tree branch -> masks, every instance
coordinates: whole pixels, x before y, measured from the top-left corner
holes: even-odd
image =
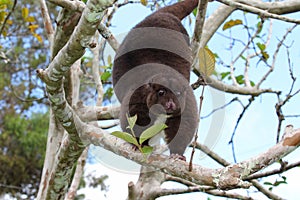
[[[298,167],[300,166],[300,161],[297,161],[297,162],[289,164],[284,167],[280,167],[279,169],[276,169],[269,171],[256,173],[248,176],[245,180],[257,179],[260,178],[269,176],[282,173],[283,172],[287,171],[293,168]]]
[[[216,0],[227,5],[235,8],[241,10],[257,14],[263,17],[278,19],[284,21],[299,24],[300,22],[300,20],[296,19],[294,19],[286,17],[271,13],[265,10],[244,4],[236,2],[237,1],[227,0]],[[249,5],[249,0],[248,3]]]
[[[268,2],[257,0],[234,0],[237,2],[247,5],[251,5],[252,7],[256,7],[261,9],[262,10],[266,10],[271,13],[278,14],[285,14],[292,13],[296,12],[300,10],[300,3],[298,0],[280,1],[272,2]]]
[[[104,106],[100,107],[96,106],[84,106],[82,102],[79,102],[74,108],[80,117],[82,121],[95,121],[99,120],[118,119],[119,117],[120,107],[118,106]]]
[[[51,21],[48,10],[45,0],[40,0],[40,4],[42,16],[44,22],[44,26],[47,34],[48,39],[50,43],[51,46],[53,43],[53,36],[54,32]]]
[[[84,130],[83,136],[86,142],[89,142],[97,146],[100,146],[110,151],[129,159],[142,165],[151,166],[171,175],[185,179],[199,185],[213,186],[222,189],[229,189],[242,187],[242,188],[251,186],[247,183],[243,182],[244,179],[250,175],[277,161],[296,149],[300,144],[300,130],[296,130],[288,137],[265,152],[257,156],[236,164],[232,164],[224,168],[218,169],[209,169],[195,164],[192,172],[188,171],[189,164],[183,161],[171,159],[167,156],[163,155],[151,155],[145,160],[144,155],[137,151],[133,151],[131,145],[115,137],[96,127],[89,126],[82,130]]]
[[[65,98],[65,94],[62,85],[63,77],[67,71],[69,71],[72,64],[77,60],[83,56],[86,47],[89,47],[98,25],[103,15],[104,10],[114,2],[111,0],[98,1],[96,0],[90,0],[86,5],[76,29],[72,35],[69,41],[57,54],[46,70],[37,70],[38,76],[47,84],[46,88],[49,95],[49,99],[51,103],[51,107],[55,116],[60,122],[68,134],[61,142],[61,145],[56,155],[55,162],[52,170],[45,173],[49,177],[40,189],[41,192],[38,194],[44,195],[44,198],[51,199],[59,199],[65,195],[69,184],[73,167],[85,147],[80,138],[79,139],[79,134],[82,123],[67,103]]]

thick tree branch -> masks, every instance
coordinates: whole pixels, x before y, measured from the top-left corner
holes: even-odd
[[[100,107],[96,106],[84,106],[82,102],[79,102],[74,108],[80,117],[82,121],[94,121],[101,120],[114,119],[118,119],[119,117],[120,107],[118,106],[104,106]]]
[[[258,96],[261,94],[266,93],[272,93],[279,94],[282,92],[270,89],[265,89],[257,88],[256,86],[252,87],[246,87],[230,85],[216,79],[211,77],[206,77],[206,80],[209,85],[214,88],[218,90],[223,91],[228,93],[245,95]]]
[[[200,41],[202,33],[204,26],[205,17],[206,13],[207,3],[208,5],[208,0],[199,0],[199,3],[197,8],[198,12],[197,11],[195,26],[194,33],[192,39],[192,43],[193,49],[198,49],[198,45]]]
[[[86,147],[84,151],[82,153],[80,157],[77,162],[76,168],[73,179],[68,192],[65,197],[65,200],[71,200],[75,199],[77,190],[80,184],[81,179],[83,174],[86,161],[88,154],[88,147]]]
[[[144,157],[140,152],[132,150],[132,145],[128,144],[121,140],[110,135],[101,129],[95,127],[89,126],[84,129],[83,139],[97,146],[100,146],[110,151],[136,162],[142,165],[151,166],[171,175],[185,179],[199,185],[213,186],[222,189],[228,189],[244,187],[249,187],[250,185],[244,182],[243,179],[256,172],[277,161],[296,149],[300,144],[300,130],[296,130],[282,141],[263,153],[250,159],[236,164],[232,164],[224,168],[218,169],[210,169],[194,164],[192,172],[188,171],[189,165],[188,163],[178,160],[171,159],[167,156],[163,155],[150,155],[146,161]]]
[[[67,0],[47,0],[50,2],[57,5],[62,7],[68,10],[70,10],[82,12],[84,9],[86,5],[85,4],[83,1],[75,0],[71,1]]]
[[[75,0],[75,1],[57,0],[49,0],[50,2],[60,6],[70,11],[76,11],[81,13],[84,9],[85,8],[85,4],[81,1]],[[116,39],[109,29],[103,24],[101,23],[99,23],[98,28],[99,33],[103,36],[102,37],[106,39],[113,49],[114,50],[116,51],[118,49],[119,45],[118,41]],[[121,4],[120,6],[122,6]]]
[[[221,157],[217,154],[212,151],[206,146],[202,144],[198,143],[197,143],[196,147],[202,151],[209,156],[218,163],[224,166],[229,166],[230,164],[230,163]],[[268,197],[272,199],[283,199],[270,191],[264,188],[258,181],[253,178],[248,178],[251,177],[253,177],[253,175],[250,175],[249,177],[245,178],[245,180],[249,180],[253,185],[255,187],[261,192],[267,196]],[[215,190],[210,190],[206,193],[212,192]],[[262,175],[260,178],[263,177]]]
[[[85,145],[81,141],[79,137],[80,127],[81,126],[79,118],[77,118],[72,109],[66,102],[65,95],[62,85],[63,77],[67,71],[69,71],[72,64],[77,60],[82,57],[85,51],[85,48],[90,46],[90,42],[94,35],[97,29],[97,27],[103,15],[104,10],[114,2],[110,0],[105,1],[89,0],[82,14],[76,30],[72,35],[68,43],[57,54],[46,70],[37,70],[39,77],[45,82],[54,115],[60,122],[68,134],[61,143],[61,145],[56,155],[55,161],[52,171],[48,173],[48,181],[44,183],[42,188],[39,189],[47,199],[59,199],[64,197],[70,181],[73,166],[84,149]],[[43,190],[47,188],[47,192]]]

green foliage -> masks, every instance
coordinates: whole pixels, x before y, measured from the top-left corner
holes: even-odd
[[[111,87],[107,89],[104,94],[104,99],[111,99],[112,95],[113,97],[114,92],[112,87]]]
[[[229,76],[230,74],[230,72],[222,72],[221,74],[221,78],[222,80]]]
[[[159,133],[166,128],[168,127],[164,124],[154,124],[154,125],[145,130],[141,135],[139,139],[139,143],[141,144],[147,140],[153,137],[157,134]]]
[[[109,55],[106,60],[101,60],[101,64],[99,74],[100,72],[100,78],[103,86],[104,92],[103,97],[103,101],[110,101],[114,93],[111,85],[112,69],[113,64],[112,61],[112,57]],[[95,87],[94,83],[90,81],[90,78],[86,79],[83,79],[81,85],[81,93],[82,95],[81,99],[87,99],[89,100],[95,96]],[[84,74],[89,74],[93,73],[92,68],[93,58],[89,56],[85,55],[81,60],[81,67]]]
[[[107,59],[107,66],[104,66],[102,67],[104,70],[101,75],[101,81],[106,82],[104,81],[109,81],[107,80],[111,77],[113,62],[112,64],[112,59],[110,55],[109,55]]]
[[[266,60],[269,58],[269,54],[265,51],[266,47],[265,44],[259,43],[260,42],[256,43],[257,47],[260,49],[262,56],[263,59]]]
[[[135,146],[139,146],[139,144],[137,140],[133,135],[126,132],[117,131],[113,131],[115,132],[112,132],[112,136],[113,135],[126,141],[127,142],[128,142],[135,145]]]
[[[244,76],[245,75],[237,75],[239,76],[235,76],[235,78],[238,84],[241,85],[245,83]],[[221,80],[223,80],[227,77],[228,80],[231,80],[230,72],[222,72],[221,74],[220,72],[221,78]],[[252,81],[250,81],[250,84],[251,86],[255,86],[255,83]]]
[[[31,0],[23,1],[22,3],[18,2],[14,7],[14,0],[0,0],[0,36],[1,40],[0,49],[0,97],[1,101],[0,108],[0,118],[4,118],[5,115],[18,113],[29,112],[30,113],[33,106],[44,106],[47,104],[45,91],[44,85],[36,75],[36,69],[45,67],[49,61],[49,56],[48,43],[45,42],[46,39],[41,36],[44,32],[43,27],[43,21],[40,15],[40,7],[37,1]],[[54,15],[56,12],[50,4],[49,9]]]
[[[112,132],[112,136],[113,135],[126,141],[127,142],[132,144],[136,146],[142,153],[146,155],[151,153],[153,150],[153,148],[149,146],[144,146],[143,143],[147,140],[153,137],[159,133],[166,128],[168,127],[164,124],[158,123],[160,124],[155,124],[150,127],[141,133],[139,140],[139,142],[135,136],[134,130],[133,129],[136,123],[137,119],[137,115],[136,115],[132,117],[129,117],[127,116],[128,125],[129,124],[127,128],[130,130],[130,133],[118,131]]]
[[[244,84],[244,75],[239,75],[235,77],[237,82],[237,83],[241,85],[242,84]]]
[[[33,114],[32,117],[27,119],[21,115],[13,114],[6,115],[1,123],[0,132],[0,175],[1,173],[0,182],[0,194],[9,193],[16,197],[20,198],[19,194],[25,194],[27,200],[28,199],[35,196],[38,189],[43,163],[46,146],[48,122],[48,118],[49,112],[44,114]]]
[[[281,178],[281,180],[277,180],[276,178],[276,181],[272,183],[270,182],[264,182],[265,185],[270,186],[269,189],[271,192],[275,186],[276,187],[277,187],[282,184],[287,184],[286,179],[286,177],[284,176],[279,177]]]
[[[100,190],[106,192],[108,191],[109,187],[109,186],[105,184],[105,182],[108,178],[108,175],[102,175],[99,177],[97,177],[92,174],[88,174],[85,178],[83,176],[80,181],[79,188],[85,188],[87,185],[88,183],[88,187],[96,188],[100,186]],[[85,194],[78,194],[75,196],[75,200],[82,200],[86,199]]]

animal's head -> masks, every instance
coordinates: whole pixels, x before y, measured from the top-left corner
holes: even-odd
[[[156,75],[150,79],[147,88],[150,91],[147,97],[147,105],[150,110],[156,114],[164,114],[176,116],[176,115],[180,115],[185,106],[186,90],[186,85],[178,79],[172,78],[167,78],[162,75]]]

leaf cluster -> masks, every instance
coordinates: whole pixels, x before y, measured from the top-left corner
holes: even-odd
[[[1,123],[0,132],[0,175],[1,173],[0,182],[1,185],[0,190],[0,194],[9,193],[13,196],[20,198],[25,196],[28,199],[33,198],[38,190],[38,187],[41,175],[42,169],[46,146],[47,137],[48,117],[49,113],[43,114],[34,114],[28,119],[17,114],[6,115]]]
[[[162,131],[168,126],[162,123],[155,124],[148,128],[142,132],[139,138],[137,138],[135,133],[134,131],[134,127],[136,123],[137,119],[137,115],[136,115],[132,117],[129,117],[127,116],[128,125],[129,124],[127,128],[130,130],[130,133],[119,131],[112,132],[112,136],[113,135],[126,141],[134,145],[145,155],[149,154],[153,151],[153,147],[143,145],[143,143],[156,135]]]

